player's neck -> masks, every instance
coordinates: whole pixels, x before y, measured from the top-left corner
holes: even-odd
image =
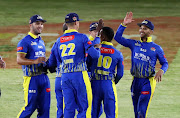
[[[36,32],[30,31],[31,33],[38,37],[39,37],[39,34],[34,33]]]
[[[143,42],[147,42],[147,36],[146,38],[142,37],[141,39]]]
[[[71,26],[67,28],[69,29],[68,30],[74,29],[78,31],[78,28],[75,26]]]

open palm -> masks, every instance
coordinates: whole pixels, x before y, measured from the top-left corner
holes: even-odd
[[[133,13],[131,12],[127,12],[127,13],[124,19],[123,24],[126,25],[127,25],[133,22],[134,21],[133,18]]]

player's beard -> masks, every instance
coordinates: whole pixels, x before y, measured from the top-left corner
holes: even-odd
[[[32,29],[35,35],[37,35],[41,34],[42,30],[42,28],[34,27],[32,24]]]
[[[148,35],[150,34],[145,33],[144,34],[140,34],[141,39],[145,39],[150,36]]]

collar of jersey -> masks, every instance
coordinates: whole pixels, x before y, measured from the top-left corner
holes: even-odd
[[[92,42],[95,38],[90,35],[89,38]]]
[[[152,42],[152,37],[147,37],[147,41],[145,41],[149,43]],[[143,42],[141,39],[139,40],[142,42]]]
[[[113,46],[114,45],[110,42],[104,41],[103,40],[101,44],[109,45]]]
[[[38,38],[37,36],[30,32],[28,32],[28,36],[29,35],[33,38],[35,39]]]
[[[73,29],[68,29],[70,30],[65,30],[64,35],[65,33],[78,32],[77,30]]]

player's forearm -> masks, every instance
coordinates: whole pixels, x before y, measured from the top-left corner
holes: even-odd
[[[123,77],[124,71],[124,67],[120,67],[122,68],[117,69],[117,75],[115,76],[117,76],[119,80]]]
[[[126,27],[122,25],[120,25],[119,28],[118,28],[114,38],[118,43],[122,43],[120,42],[124,39],[123,38],[122,36],[124,31]]]
[[[46,62],[48,67],[53,67],[57,66],[57,61],[55,56],[52,52],[49,58]]]
[[[164,73],[167,71],[168,67],[168,62],[166,62],[162,64],[161,71],[162,69]]]
[[[93,46],[88,49],[88,54],[93,58],[99,58],[100,56],[100,49],[99,48],[95,49]]]
[[[22,65],[29,65],[36,64],[34,62],[35,60],[25,58],[19,57],[17,57],[17,64]]]
[[[124,66],[122,61],[120,61],[120,62],[117,66],[117,73],[115,79],[115,83],[119,83],[117,82],[123,77],[124,71]]]

